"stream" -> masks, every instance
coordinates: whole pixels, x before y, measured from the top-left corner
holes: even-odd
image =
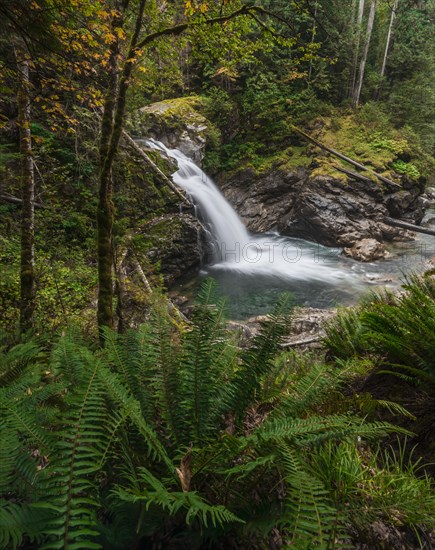
[[[306,307],[328,308],[356,303],[360,297],[371,289],[387,288],[397,288],[407,273],[422,271],[429,260],[435,256],[435,236],[417,234],[415,241],[396,243],[389,247],[390,258],[369,263],[358,262],[341,254],[341,249],[327,247],[300,239],[284,237],[272,232],[259,234],[250,233],[212,180],[191,160],[178,150],[169,149],[160,142],[150,140],[145,143],[177,161],[178,169],[172,176],[175,183],[184,189],[196,206],[198,216],[207,229],[208,246],[207,255],[209,262],[201,268],[198,276],[182,283],[175,288],[179,293],[192,299],[204,278],[211,277],[217,281],[221,294],[227,298],[228,312],[231,318],[240,320],[270,312],[282,292],[291,292],[295,305]],[[427,210],[426,219],[435,218],[435,207]]]

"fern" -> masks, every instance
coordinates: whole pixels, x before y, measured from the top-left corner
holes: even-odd
[[[277,400],[273,411],[271,414],[275,417],[299,416],[308,410],[313,410],[325,400],[325,396],[331,397],[331,395],[338,387],[342,381],[343,369],[337,368],[333,369],[321,364],[313,362],[310,366],[309,371],[300,376],[294,374],[291,378],[291,382],[285,389]]]
[[[333,357],[348,358],[357,355],[377,354],[384,357],[384,362],[393,367],[394,372],[401,374],[403,371],[432,384],[435,382],[435,283],[432,277],[421,277],[413,275],[406,279],[404,286],[405,292],[397,295],[390,292],[374,293],[364,300],[358,308],[341,312],[336,318],[326,325],[326,334],[325,343]]]
[[[232,513],[222,505],[210,505],[194,491],[187,491],[183,492],[175,491],[168,491],[164,484],[147,470],[142,468],[139,473],[139,481],[141,489],[133,492],[118,487],[115,492],[120,499],[125,501],[136,502],[140,501],[144,502],[146,510],[153,506],[157,506],[172,516],[178,514],[181,510],[185,510],[185,522],[189,525],[197,519],[206,529],[210,524],[214,527],[227,523],[236,522],[241,522],[243,521]]]
[[[35,382],[34,376],[39,374],[38,364],[43,356],[40,346],[36,341],[30,341],[25,343],[17,345],[5,353],[0,349],[0,388],[9,387],[13,385],[17,380],[23,377],[24,373],[29,374],[28,383]],[[33,366],[33,370],[28,368]],[[29,373],[30,370],[34,371]]]
[[[224,301],[214,299],[215,284],[208,280],[199,296],[199,304],[194,311],[191,330],[182,335],[179,356],[179,369],[182,386],[184,415],[188,428],[186,443],[190,441],[194,443],[206,440],[216,430],[225,406],[225,390],[234,368],[237,350],[229,338],[223,324],[224,316]]]
[[[149,323],[141,327],[139,335],[141,340],[138,374],[141,391],[145,391],[142,401],[144,411],[148,411],[148,420],[160,425],[175,444],[182,440],[183,418],[180,403],[180,380],[176,358],[177,353],[174,344],[173,323],[167,312],[167,308],[159,304],[153,309]],[[151,402],[147,406],[146,398]]]
[[[137,431],[138,431],[146,444],[146,453],[155,460],[157,459],[166,463],[166,465],[173,469],[172,464],[166,452],[157,435],[153,429],[142,415],[139,401],[134,398],[125,386],[122,379],[116,374],[112,372],[106,367],[102,366],[99,373],[101,384],[105,386],[108,395],[118,411],[118,417],[113,416],[112,431],[108,433],[108,438],[106,447],[103,456],[107,456],[107,449],[114,438],[120,426],[124,424],[128,418]]]
[[[99,548],[94,539],[98,533],[95,529],[95,513],[98,508],[97,487],[93,476],[98,470],[98,464],[105,447],[107,424],[108,417],[101,384],[98,377],[100,363],[89,353],[87,367],[84,371],[84,380],[68,400],[68,415],[62,418],[62,425],[56,436],[54,451],[47,467],[47,475],[41,484],[45,495],[45,501],[34,504],[39,508],[52,510],[52,516],[44,530],[48,540],[41,548]]]
[[[46,515],[41,511],[34,510],[29,504],[18,503],[0,499],[0,548],[15,549],[21,547],[24,541],[24,536],[30,543],[40,543],[43,538],[41,531],[41,526],[46,520]]]
[[[354,308],[340,309],[337,314],[332,320],[325,323],[325,331],[326,335],[324,339],[324,343],[330,354],[333,358],[344,359],[352,358],[364,353],[364,349],[361,338],[364,331],[360,318],[362,305],[360,308]]]
[[[337,512],[330,504],[328,492],[320,481],[307,471],[306,467],[301,463],[298,454],[289,445],[281,445],[281,463],[284,469],[284,479],[287,487],[286,506],[283,516],[279,523],[288,531],[293,545],[299,548],[308,548],[314,545],[326,548],[328,541],[331,537],[331,532],[335,529]]]
[[[249,405],[255,402],[256,397],[260,394],[262,377],[266,376],[274,367],[274,360],[281,349],[281,343],[289,328],[290,322],[289,310],[291,298],[285,294],[280,300],[268,320],[262,323],[260,331],[254,338],[250,346],[241,356],[241,363],[232,384],[233,388],[231,398],[231,405],[239,419],[243,416]]]
[[[380,438],[398,429],[387,423],[373,422],[349,412],[355,406],[351,397],[339,408],[336,403],[351,366],[338,361],[333,369],[312,357],[283,352],[280,343],[289,326],[288,304],[283,300],[247,350],[238,350],[224,327],[223,303],[214,297],[213,284],[206,284],[189,326],[174,326],[164,305],[153,304],[146,325],[120,336],[106,330],[104,350],[95,349],[76,332],[67,331],[48,353],[35,343],[3,351],[4,387],[0,387],[0,430],[4,443],[0,456],[5,467],[0,473],[0,518],[2,545],[16,547],[29,539],[42,548],[116,548],[155,545],[198,545],[253,544],[265,546],[271,533],[278,530],[283,542],[296,548],[333,548],[349,537],[348,524],[362,527],[399,510],[407,525],[428,521],[433,505],[426,485],[415,482],[414,472],[404,473],[385,460],[379,468],[365,441],[375,446]],[[369,307],[399,307],[390,295],[388,304],[380,299]],[[406,412],[387,401],[375,403],[396,412]],[[361,411],[368,413],[375,404],[361,398]],[[407,489],[412,497],[409,506],[400,503]],[[416,503],[420,495],[424,500],[420,515]],[[428,306],[423,294],[418,303]]]

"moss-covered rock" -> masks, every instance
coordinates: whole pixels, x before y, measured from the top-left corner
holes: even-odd
[[[207,141],[214,142],[219,139],[219,134],[215,127],[208,121],[202,113],[204,106],[203,98],[196,96],[191,96],[172,99],[159,102],[143,107],[131,115],[129,124],[132,132],[137,136],[145,138],[152,138],[162,142],[168,147],[178,149],[195,161],[202,161]]]

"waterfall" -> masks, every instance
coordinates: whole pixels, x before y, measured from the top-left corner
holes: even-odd
[[[212,180],[191,160],[179,151],[165,147],[162,143],[152,140],[147,140],[147,145],[164,152],[167,156],[177,161],[178,169],[172,176],[175,183],[187,192],[193,203],[199,208],[202,218],[210,231],[215,260],[224,260],[227,252],[236,242],[244,246],[249,242],[250,238],[247,230],[234,210],[226,200]]]
[[[187,192],[193,203],[200,211],[201,217],[210,233],[214,262],[207,268],[208,272],[215,273],[223,270],[227,272],[243,276],[253,276],[283,281],[287,281],[296,279],[317,281],[322,283],[341,284],[346,280],[355,279],[354,275],[338,268],[337,263],[338,249],[331,249],[300,240],[283,237],[273,233],[259,234],[250,234],[234,210],[211,179],[190,159],[177,150],[167,148],[163,143],[152,140],[146,140],[147,146],[158,150],[177,161],[178,169],[172,176],[174,182]]]

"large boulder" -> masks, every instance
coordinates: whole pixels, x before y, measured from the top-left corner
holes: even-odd
[[[344,248],[343,253],[347,256],[359,261],[366,262],[374,261],[380,259],[386,258],[389,254],[386,249],[384,244],[379,242],[375,239],[362,239],[349,248]]]

